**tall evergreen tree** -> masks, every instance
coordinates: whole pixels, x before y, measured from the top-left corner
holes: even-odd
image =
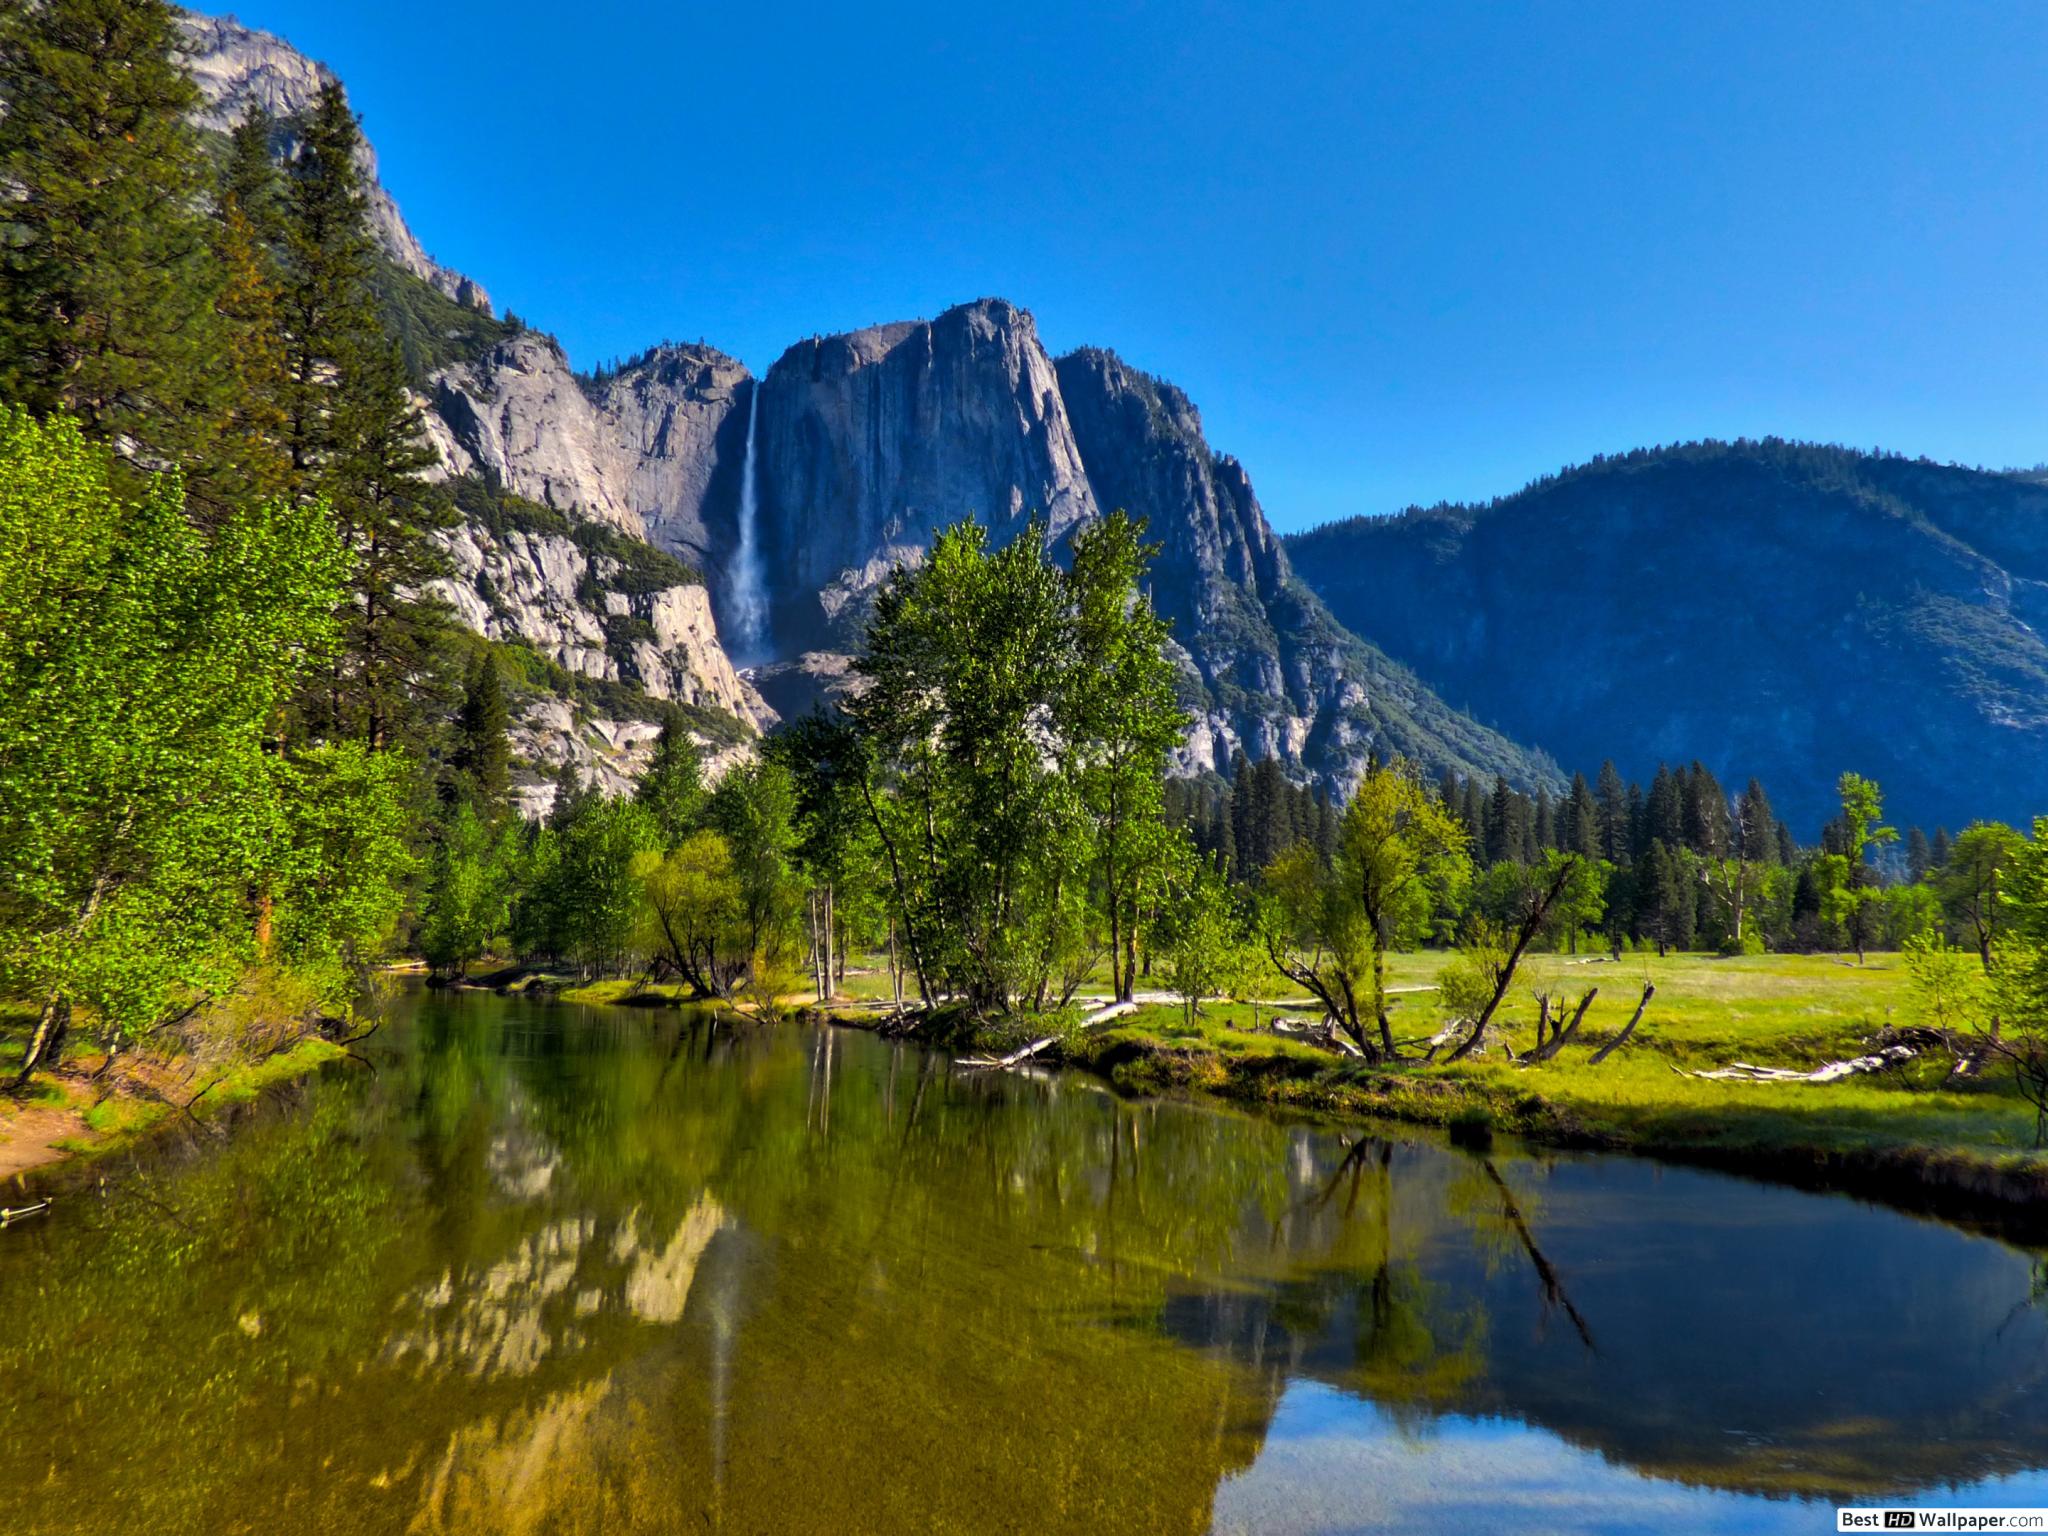
[[[1599,806],[1583,774],[1576,773],[1559,824],[1559,843],[1563,850],[1589,858],[1613,857],[1606,849]]]
[[[1778,834],[1779,828],[1760,780],[1752,776],[1743,792],[1738,806],[1737,832],[1741,857],[1755,863],[1782,863]]]
[[[1463,820],[1467,830],[1469,846],[1482,861],[1487,855],[1487,798],[1480,786],[1476,776],[1467,776],[1463,786]]]
[[[325,498],[355,559],[343,650],[309,716],[325,733],[360,737],[373,746],[419,733],[422,701],[449,625],[445,608],[427,589],[447,565],[433,534],[458,520],[445,495],[423,475],[438,459],[410,396],[399,355],[378,322],[371,284],[375,263],[359,166],[360,131],[338,84],[328,83],[300,130],[301,144],[285,216],[288,269],[284,298],[288,379],[286,442],[297,491]]]
[[[458,778],[458,788],[472,800],[487,822],[505,810],[510,786],[509,710],[495,653],[486,650],[479,658],[469,676],[456,727],[457,739],[451,762]]]
[[[1928,839],[1921,828],[1916,825],[1909,829],[1906,844],[1909,879],[1916,884],[1924,882],[1933,866],[1931,847]]]
[[[1516,794],[1503,775],[1497,775],[1487,803],[1485,822],[1485,847],[1487,863],[1492,865],[1525,859],[1523,825]]]
[[[1232,826],[1232,842],[1235,856],[1234,863],[1240,878],[1251,879],[1258,874],[1260,867],[1256,859],[1253,797],[1255,790],[1250,762],[1241,748],[1232,753],[1230,772],[1229,818]]]
[[[0,122],[0,372],[0,398],[40,413],[63,409],[89,434],[150,468],[198,459],[217,428],[220,382],[214,370],[216,277],[205,213],[209,188],[195,137],[185,118],[199,98],[179,61],[176,11],[162,0],[17,0],[0,8],[0,74],[9,100]]]
[[[1612,759],[1604,761],[1599,772],[1597,793],[1600,821],[1601,854],[1617,866],[1628,861],[1632,851],[1632,840],[1628,790]]]
[[[1650,840],[1663,843],[1668,850],[1686,846],[1685,790],[1680,775],[1661,763],[1649,789],[1647,809],[1648,822],[1647,833]]]
[[[222,177],[213,248],[220,278],[216,308],[221,343],[216,365],[226,391],[215,455],[222,500],[259,499],[286,493],[293,483],[287,446],[289,372],[282,329],[283,275],[276,256],[283,239],[283,181],[269,156],[273,121],[258,107],[233,131],[228,159]]]
[[[1686,846],[1703,857],[1720,858],[1729,855],[1731,842],[1731,826],[1727,797],[1715,777],[1702,763],[1695,760],[1681,778]]]

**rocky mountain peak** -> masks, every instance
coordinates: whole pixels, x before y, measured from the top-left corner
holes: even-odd
[[[1000,543],[1040,518],[1054,541],[1097,513],[1052,362],[1028,313],[998,298],[952,307],[932,321],[896,323],[807,341],[787,350],[763,379],[758,421],[760,544],[769,580],[775,650],[785,657],[816,648],[845,649],[855,643],[867,599],[898,563],[919,559],[942,528],[969,515],[980,517]]]
[[[181,19],[189,47],[186,62],[204,103],[195,121],[202,130],[225,134],[245,119],[252,107],[259,107],[281,122],[310,111],[323,87],[336,79],[332,72],[274,35],[247,27],[235,20],[189,14]],[[379,179],[376,155],[365,139],[358,159],[369,194],[372,227],[381,248],[396,264],[459,303],[488,313],[492,308],[488,293],[475,280],[435,262],[424,250]],[[289,142],[284,147],[287,157],[297,151]]]

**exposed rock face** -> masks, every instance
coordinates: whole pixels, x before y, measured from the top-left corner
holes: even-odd
[[[2048,488],[2014,477],[1833,449],[1754,441],[1629,454],[1568,471],[1488,507],[1453,507],[1338,523],[1289,539],[1290,550],[1338,615],[1507,730],[1544,741],[1588,774],[1609,756],[1629,775],[1647,779],[1659,761],[1702,761],[1732,790],[1754,775],[1803,840],[1836,811],[1835,777],[1851,769],[1879,779],[1898,825],[2031,817],[2048,774],[2048,554]]]
[[[1038,516],[1056,542],[1097,510],[1060,396],[1058,381],[1029,315],[1000,300],[985,300],[948,311],[933,322],[896,324],[801,343],[787,351],[764,378],[759,412],[761,537],[775,650],[785,656],[820,647],[846,649],[857,641],[867,598],[898,561],[920,557],[942,528],[972,513],[1005,543]]]
[[[483,471],[514,493],[565,512],[580,513],[657,544],[701,569],[711,570],[733,545],[751,377],[743,365],[707,346],[663,346],[595,383],[577,376],[554,338],[530,330],[509,337],[476,362],[446,369],[435,378],[430,427],[455,473]]]
[[[627,368],[589,389],[594,405],[628,464],[627,498],[653,542],[705,570],[716,570],[720,554],[733,547],[745,442],[748,394],[755,384],[743,364],[703,345],[666,345],[647,354]]]
[[[873,594],[897,565],[921,561],[938,530],[972,512],[1004,543],[1041,515],[1054,548],[1104,510],[1121,507],[1145,518],[1162,551],[1152,570],[1155,601],[1175,625],[1196,720],[1179,763],[1184,772],[1223,768],[1240,747],[1253,759],[1271,755],[1347,791],[1374,749],[1472,773],[1503,771],[1524,784],[1554,779],[1553,765],[1448,709],[1409,673],[1343,630],[1293,573],[1240,465],[1208,449],[1196,410],[1182,393],[1096,350],[1051,362],[1027,313],[993,299],[949,311],[929,324],[898,324],[805,343],[785,353],[764,379],[758,427],[759,493],[776,663],[761,669],[761,686],[786,714],[846,686],[844,652],[857,647]]]
[[[1171,621],[1198,682],[1189,699],[1198,716],[1180,760],[1185,770],[1224,769],[1236,749],[1254,760],[1273,755],[1346,791],[1356,783],[1372,750],[1466,773],[1503,771],[1524,784],[1548,780],[1554,771],[1548,762],[1447,708],[1402,667],[1346,631],[1295,575],[1239,461],[1209,449],[1196,408],[1182,391],[1129,366],[1107,350],[1083,349],[1058,360],[1060,388],[1098,505],[1143,518],[1160,550],[1152,571],[1154,604]]]
[[[458,529],[446,540],[455,575],[437,585],[468,627],[492,639],[523,641],[573,674],[633,684],[652,697],[722,711],[759,728],[775,719],[753,688],[738,676],[720,644],[705,587],[685,584],[649,593],[614,590],[607,585],[617,568],[601,556],[594,561],[569,538],[518,531],[496,536],[472,524]]]
[[[484,471],[510,492],[547,506],[604,522],[644,539],[648,529],[632,504],[633,463],[607,421],[585,395],[557,341],[542,333],[526,331],[505,339],[477,363],[444,371],[434,382],[433,410],[439,424],[434,433],[447,463],[455,474]]]
[[[792,346],[758,384],[738,362],[707,347],[664,345],[600,379],[579,378],[552,337],[517,331],[432,377],[427,424],[451,475],[475,474],[520,497],[654,543],[706,573],[711,585],[650,592],[609,589],[576,540],[545,532],[466,529],[450,542],[458,573],[446,591],[467,622],[485,634],[524,641],[569,671],[768,724],[776,714],[730,664],[713,617],[730,617],[750,409],[756,418],[758,541],[769,605],[763,685],[789,711],[845,689],[874,594],[897,565],[919,562],[942,527],[975,515],[1004,543],[1041,518],[1052,549],[1111,505],[1146,516],[1164,551],[1154,570],[1155,595],[1175,624],[1196,722],[1181,762],[1189,771],[1222,766],[1237,747],[1347,788],[1372,748],[1529,783],[1548,776],[1550,765],[1446,708],[1408,674],[1343,630],[1293,576],[1239,465],[1208,450],[1196,411],[1181,393],[1094,351],[1052,363],[1027,312],[995,298],[953,308],[933,321],[889,325]],[[330,74],[276,38],[225,20],[190,19],[191,65],[207,103],[201,125],[224,132],[258,102],[281,119],[306,111]],[[645,754],[639,722],[580,722],[573,713],[530,725],[529,757],[575,760],[608,785]],[[379,240],[397,263],[453,297],[488,308],[479,288],[428,259],[380,187],[372,204]]]
[[[204,99],[198,126],[225,134],[243,120],[254,104],[281,121],[310,111],[324,85],[335,78],[330,71],[273,35],[248,28],[233,20],[189,15],[182,19],[190,47],[186,64]],[[487,292],[470,278],[440,265],[427,255],[378,178],[376,156],[366,140],[358,160],[369,192],[371,223],[380,246],[398,265],[458,302],[487,312],[492,308]]]

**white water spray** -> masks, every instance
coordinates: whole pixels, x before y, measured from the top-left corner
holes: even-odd
[[[757,447],[756,438],[760,384],[756,380],[751,387],[739,513],[738,544],[732,570],[731,608],[734,648],[743,663],[759,660],[766,631],[767,602],[758,541]]]

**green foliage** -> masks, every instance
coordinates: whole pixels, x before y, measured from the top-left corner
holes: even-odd
[[[847,706],[851,750],[830,753],[844,806],[856,790],[889,876],[889,907],[925,996],[954,992],[980,1017],[1069,995],[1105,947],[1118,992],[1130,991],[1144,937],[1186,840],[1164,824],[1164,758],[1184,724],[1163,650],[1165,627],[1138,590],[1149,552],[1130,520],[1112,516],[1075,539],[1071,573],[1047,558],[1041,527],[994,551],[983,528],[971,522],[944,531],[921,569],[899,570],[876,602],[867,655],[858,664],[866,685]]]
[[[505,808],[510,782],[509,708],[497,654],[487,648],[479,654],[471,670],[456,725],[456,741],[449,765],[454,770],[457,792],[473,800],[487,818],[497,818]]]
[[[724,837],[729,848],[748,955],[780,964],[786,961],[794,942],[799,891],[792,860],[797,845],[795,784],[788,768],[770,758],[735,766],[723,775],[706,808],[706,822]]]
[[[664,854],[644,854],[636,867],[644,894],[640,948],[671,966],[699,996],[729,997],[747,973],[755,955],[741,883],[735,871],[731,847],[723,835],[708,829],[689,833]]]
[[[349,564],[321,509],[280,504],[236,509],[209,535],[187,521],[178,484],[161,480],[131,499],[110,487],[108,459],[64,419],[42,426],[15,412],[0,417],[0,821],[10,833],[0,844],[0,973],[11,990],[75,1001],[94,1011],[111,1034],[133,1034],[154,1025],[185,989],[219,990],[253,945],[251,897],[281,873],[303,880],[291,808],[295,776],[271,751],[271,730],[290,688],[334,640],[336,598]]]
[[[656,742],[653,759],[636,789],[635,797],[651,816],[665,848],[678,848],[700,822],[706,799],[700,755],[694,741],[673,721],[664,725]]]
[[[417,862],[411,849],[417,765],[395,752],[373,752],[357,742],[340,742],[305,749],[283,765],[290,849],[276,877],[277,931],[284,957],[320,980],[328,1007],[340,1006],[362,967],[385,950],[397,927]]]
[[[378,253],[367,268],[366,280],[382,330],[395,341],[406,376],[414,387],[424,389],[434,375],[449,367],[476,361],[522,329],[510,316],[495,320],[487,310],[459,303]]]
[[[0,306],[0,400],[41,413],[64,411],[94,440],[117,445],[144,466],[175,462],[210,444],[220,408],[213,358],[218,332],[212,307],[218,283],[206,219],[207,172],[186,119],[199,93],[176,62],[177,12],[161,0],[48,0],[0,8],[0,72],[8,103],[0,124]]]
[[[467,798],[459,802],[443,827],[423,908],[419,940],[422,955],[438,973],[461,976],[509,927],[512,900],[523,852],[518,828],[507,821],[494,828]]]
[[[1181,997],[1191,1027],[1203,1001],[1220,995],[1252,993],[1261,975],[1263,954],[1243,906],[1225,879],[1210,867],[1198,865],[1169,907],[1164,951],[1166,979],[1170,988]]]

